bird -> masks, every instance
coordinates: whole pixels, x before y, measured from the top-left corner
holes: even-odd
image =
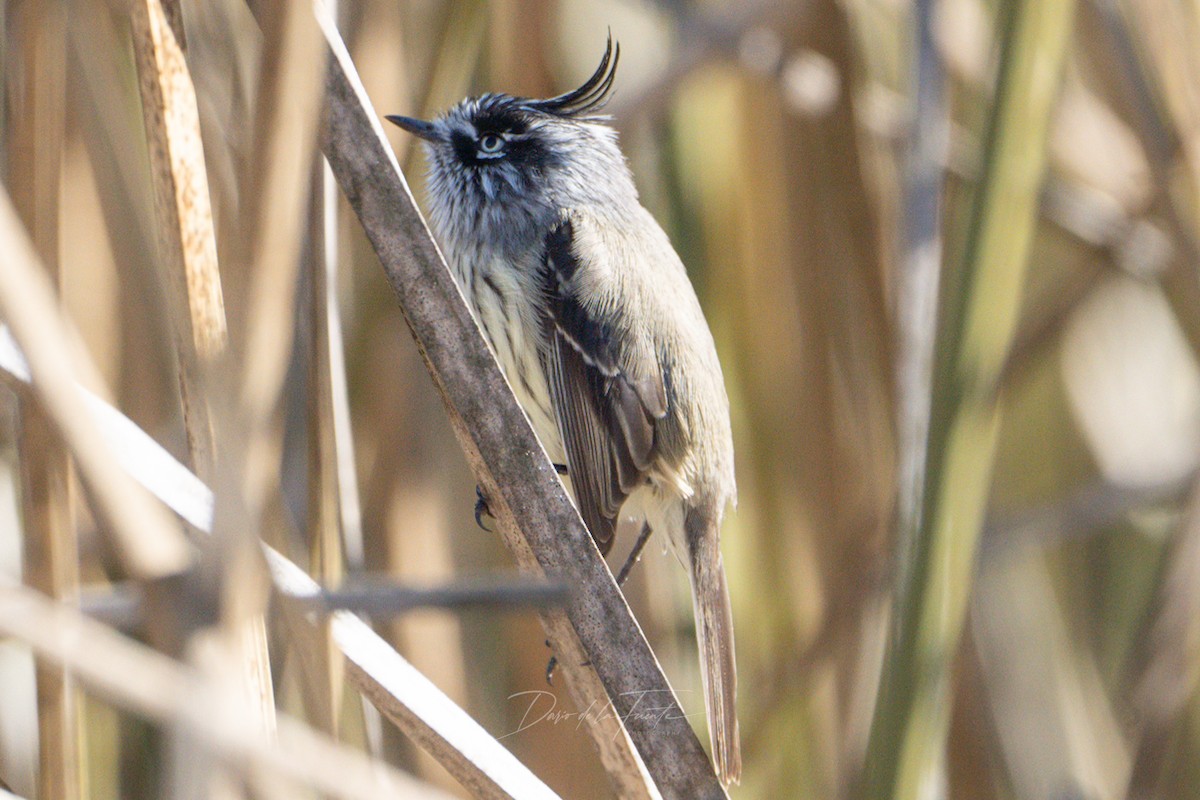
[[[544,100],[493,92],[465,99],[429,121],[391,114],[385,118],[424,141],[428,165],[427,203],[431,228],[483,334],[551,461],[566,468],[563,480],[602,555],[609,553],[621,515],[643,521],[643,537],[653,530],[665,536],[690,578],[708,725],[716,774],[727,785],[739,781],[742,767],[736,705],[736,667],[732,611],[719,540],[724,511],[737,502],[729,402],[714,340],[686,270],[665,232],[641,202],[610,117],[600,114],[612,91],[621,51],[610,33],[600,65],[579,88]]]

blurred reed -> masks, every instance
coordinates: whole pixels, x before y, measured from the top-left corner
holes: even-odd
[[[588,72],[610,25],[624,53],[612,111],[642,192],[686,260],[719,344],[733,407],[741,502],[724,535],[738,634],[746,778],[733,797],[934,797],[1200,797],[1195,502],[1200,455],[1199,16],[1194,4],[1133,0],[1033,3],[1022,0],[767,0],[743,4],[572,0],[340,0],[336,16],[376,112],[429,116],[473,91],[556,92]],[[4,577],[39,593],[8,587],[0,598],[0,787],[27,798],[214,796],[504,796],[517,790],[455,753],[455,739],[423,735],[401,700],[344,654],[332,616],[314,620],[272,582],[256,544],[266,540],[331,590],[369,570],[417,587],[511,570],[513,558],[471,519],[475,481],[360,224],[328,176],[317,146],[327,57],[307,3],[229,0],[6,0],[4,22],[4,224],[0,226],[0,318],[34,366],[35,385],[3,394],[0,457],[20,484],[4,490]],[[578,798],[614,796],[588,728],[571,715],[517,732],[531,691],[575,715],[572,693],[543,679],[548,651],[536,615],[488,609],[401,614],[375,623],[421,672],[530,768],[533,788]],[[98,392],[207,480],[215,491],[216,538],[188,535],[127,480],[94,429],[71,380]],[[688,714],[698,712],[694,644],[682,570],[651,546],[629,582],[630,603]],[[150,623],[135,631],[158,655],[106,629],[101,656],[66,649],[66,632],[101,633],[71,609],[132,579]],[[227,704],[255,675],[259,718],[279,717],[277,738],[187,716],[180,692]],[[389,130],[419,202],[423,154]],[[380,760],[402,768],[386,790],[370,782]],[[131,721],[139,709],[170,735],[157,742]],[[920,356],[936,335],[933,381],[924,383]]]
[[[14,204],[55,289],[61,292],[65,282],[58,251],[60,196],[58,177],[63,161],[66,103],[65,83],[66,13],[61,6],[26,2],[8,8],[8,19],[19,47],[6,50],[7,109],[15,123],[6,133],[6,156]],[[71,603],[79,591],[77,536],[73,515],[72,480],[69,454],[54,435],[52,424],[32,396],[22,395],[19,406],[19,448],[22,512],[26,527],[23,554],[24,581],[55,599]],[[77,693],[72,680],[60,670],[39,660],[36,674],[39,795],[52,798],[81,796],[86,789]]]

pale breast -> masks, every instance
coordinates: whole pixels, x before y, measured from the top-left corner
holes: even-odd
[[[532,301],[533,286],[524,285],[520,278],[521,272],[480,258],[469,265],[456,261],[454,271],[466,298],[516,397],[551,460],[557,464],[565,464],[565,456],[538,350],[540,338],[537,313]]]

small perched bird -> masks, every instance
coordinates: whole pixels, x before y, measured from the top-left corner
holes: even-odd
[[[551,460],[566,467],[566,483],[600,551],[607,555],[622,511],[666,535],[691,579],[708,722],[717,774],[727,784],[740,778],[741,758],[735,705],[736,675],[731,608],[719,545],[719,532],[725,507],[736,500],[729,404],[713,339],[684,267],[663,230],[642,205],[614,131],[598,113],[611,91],[620,52],[611,39],[596,72],[579,89],[545,100],[493,94],[466,99],[431,122],[393,115],[386,118],[426,142],[429,164],[428,199],[433,230],[487,340]]]

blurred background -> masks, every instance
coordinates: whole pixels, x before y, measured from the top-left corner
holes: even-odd
[[[492,91],[543,97],[573,88],[595,69],[609,28],[622,49],[611,113],[643,197],[685,260],[717,340],[733,409],[740,501],[722,533],[737,633],[745,775],[733,798],[846,797],[862,785],[867,753],[885,760],[888,703],[875,710],[879,684],[922,685],[926,662],[896,657],[914,581],[939,561],[921,543],[961,536],[929,607],[949,628],[936,654],[942,733],[930,734],[936,756],[922,798],[1200,798],[1200,652],[1200,367],[1200,6],[1178,0],[920,0],[696,0],[340,0],[335,14],[377,113],[430,117],[468,94]],[[3,38],[5,185],[57,275],[63,304],[98,367],[110,401],[182,459],[188,454],[167,293],[157,271],[154,199],[127,0],[7,0]],[[333,556],[312,546],[310,370],[309,270],[284,287],[295,334],[278,359],[283,389],[267,408],[278,446],[263,464],[265,536],[330,580],[375,571],[418,585],[514,572],[500,538],[474,526],[475,483],[372,249],[351,210],[316,168],[298,189],[314,198],[299,257],[332,252],[351,430],[361,533]],[[534,691],[552,692],[558,711],[575,711],[563,687],[546,685],[546,638],[532,612],[410,612],[379,628],[417,667],[565,798],[612,796],[588,735],[571,716],[520,728]],[[242,0],[181,0],[232,349],[245,349],[254,265],[245,256],[248,175],[263,156],[254,121],[263,107],[263,35]],[[653,539],[625,594],[704,742],[706,738],[685,572]],[[155,797],[152,736],[109,706],[85,696],[82,706],[85,797]],[[0,640],[0,778],[20,796],[37,797],[37,721],[32,658],[20,643]],[[19,405],[0,394],[0,547],[5,575],[21,577]],[[453,794],[467,795],[433,760],[367,713],[346,688],[339,732]],[[115,577],[83,502],[74,503],[81,585],[94,589]],[[277,705],[303,714],[296,665],[272,649]],[[419,204],[423,202],[424,156],[401,130],[387,131]],[[995,427],[977,441],[940,438],[961,408],[981,409]],[[939,529],[938,496],[966,506]],[[982,388],[954,376],[982,374]]]

